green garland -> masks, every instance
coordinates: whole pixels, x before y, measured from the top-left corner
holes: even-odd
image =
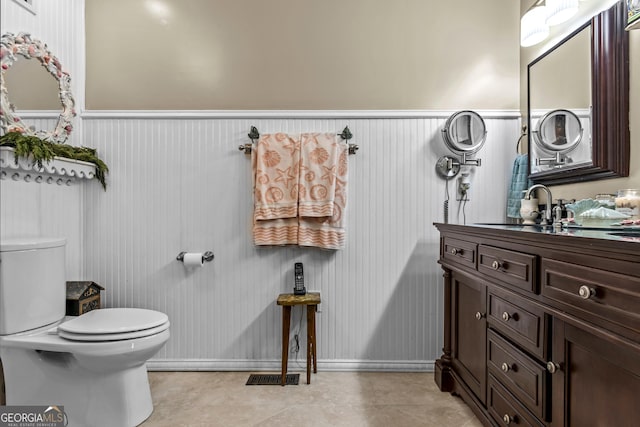
[[[52,143],[41,139],[35,136],[24,135],[18,132],[8,132],[0,137],[0,146],[6,146],[15,148],[15,161],[18,162],[18,157],[23,157],[27,158],[31,155],[39,168],[43,168],[43,163],[50,161],[56,156],[76,160],[92,163],[96,166],[95,178],[102,184],[102,188],[106,190],[106,175],[108,172],[108,167],[102,160],[97,157],[95,149],[86,147],[77,147],[65,144]]]

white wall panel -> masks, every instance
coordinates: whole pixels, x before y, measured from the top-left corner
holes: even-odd
[[[66,270],[67,280],[78,280],[82,275],[82,215],[83,186],[86,180],[78,180],[70,186],[63,185],[20,181],[15,181],[10,178],[0,181],[0,238],[40,237],[63,237],[67,238],[66,253]],[[30,118],[31,122],[40,127],[55,126],[55,119],[39,118]]]
[[[107,306],[142,307],[164,311],[170,316],[172,338],[150,365],[167,369],[277,369],[280,357],[281,309],[274,303],[279,293],[292,291],[293,262],[304,262],[307,289],[321,291],[322,302],[318,316],[318,357],[323,368],[413,369],[428,368],[442,348],[442,272],[437,264],[438,234],[432,223],[443,220],[444,181],[435,174],[434,161],[446,152],[439,135],[447,115],[426,113],[405,118],[366,117],[366,112],[357,113],[358,118],[324,117],[286,118],[286,113],[274,118],[207,116],[180,119],[180,113],[136,118],[136,114],[91,112],[85,121],[85,144],[95,147],[110,167],[107,192],[98,185],[85,186],[84,214],[85,276],[105,286]],[[347,248],[336,252],[292,247],[257,248],[252,245],[251,228],[252,205],[250,160],[236,148],[248,141],[247,134],[252,124],[262,132],[340,131],[348,125],[361,149],[350,161]],[[480,155],[483,165],[472,172],[471,200],[466,206],[467,222],[504,221],[507,189],[519,130],[519,116],[494,114],[487,117],[488,140]],[[187,270],[175,258],[180,251],[214,251],[216,260],[197,270]],[[462,222],[457,202],[451,201],[450,222]],[[306,330],[299,310],[294,308],[292,326]],[[301,354],[291,363],[304,365],[304,332],[301,333]],[[455,200],[454,181],[449,191]]]
[[[5,237],[32,236],[63,236],[67,238],[67,278],[74,281],[82,276],[82,184],[77,183],[70,187],[64,186],[19,182],[4,179],[0,184],[0,236]],[[26,10],[11,0],[1,0],[0,27],[3,34],[9,32],[15,33],[24,32],[31,33],[33,37],[44,41],[61,62],[72,77],[72,88],[79,113],[83,104],[84,87],[84,36],[84,0],[50,0],[34,2],[35,15]],[[52,114],[44,112],[24,112],[23,117],[27,123],[39,129],[53,129],[57,120]],[[82,122],[78,117],[74,122],[74,132],[68,142],[75,145],[82,145]]]

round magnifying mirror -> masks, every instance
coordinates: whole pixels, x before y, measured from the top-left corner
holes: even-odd
[[[473,111],[460,111],[455,113],[447,119],[444,129],[442,130],[445,143],[452,152],[459,154],[472,154],[481,149],[486,139],[487,132],[484,120],[479,114]]]
[[[546,113],[537,123],[534,140],[538,146],[545,150],[552,152],[568,153],[577,147],[582,139],[583,131],[582,125],[578,116],[574,113],[568,110],[562,109],[558,109]]]

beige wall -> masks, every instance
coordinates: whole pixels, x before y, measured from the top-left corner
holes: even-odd
[[[553,198],[574,199],[588,198],[600,193],[615,193],[617,189],[632,188],[640,188],[640,122],[638,118],[640,114],[640,30],[629,31],[630,41],[630,109],[629,113],[630,121],[631,156],[629,177],[586,182],[568,185],[552,186]],[[520,49],[520,103],[523,121],[526,121],[527,111],[527,65],[552,45],[562,38],[562,31],[554,28],[549,40],[539,45]],[[521,13],[524,14],[531,4],[533,0],[521,0]],[[595,6],[599,6],[596,1],[591,3]],[[588,3],[581,3],[581,8]]]
[[[588,110],[591,105],[591,36],[590,28],[585,28],[558,48],[531,67],[529,75],[535,89],[531,93],[531,107],[533,111],[540,110],[540,112],[561,108],[576,110],[579,109]]]
[[[48,72],[37,59],[26,59],[19,55],[17,60],[5,73],[5,82],[9,98],[17,110],[61,110],[58,82],[55,77]]]
[[[518,109],[518,91],[518,3],[508,0],[461,0],[455,1],[423,0],[149,0],[132,2],[128,0],[86,0],[87,58],[86,109],[391,109]]]

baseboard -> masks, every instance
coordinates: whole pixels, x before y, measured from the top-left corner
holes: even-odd
[[[274,371],[278,372],[281,368],[281,360],[232,360],[210,359],[154,359],[147,361],[147,370],[152,371]],[[431,360],[425,361],[383,361],[361,360],[318,360],[317,366],[319,371],[364,371],[387,372],[433,372],[435,361]],[[288,369],[293,371],[306,369],[306,360],[290,361]]]

